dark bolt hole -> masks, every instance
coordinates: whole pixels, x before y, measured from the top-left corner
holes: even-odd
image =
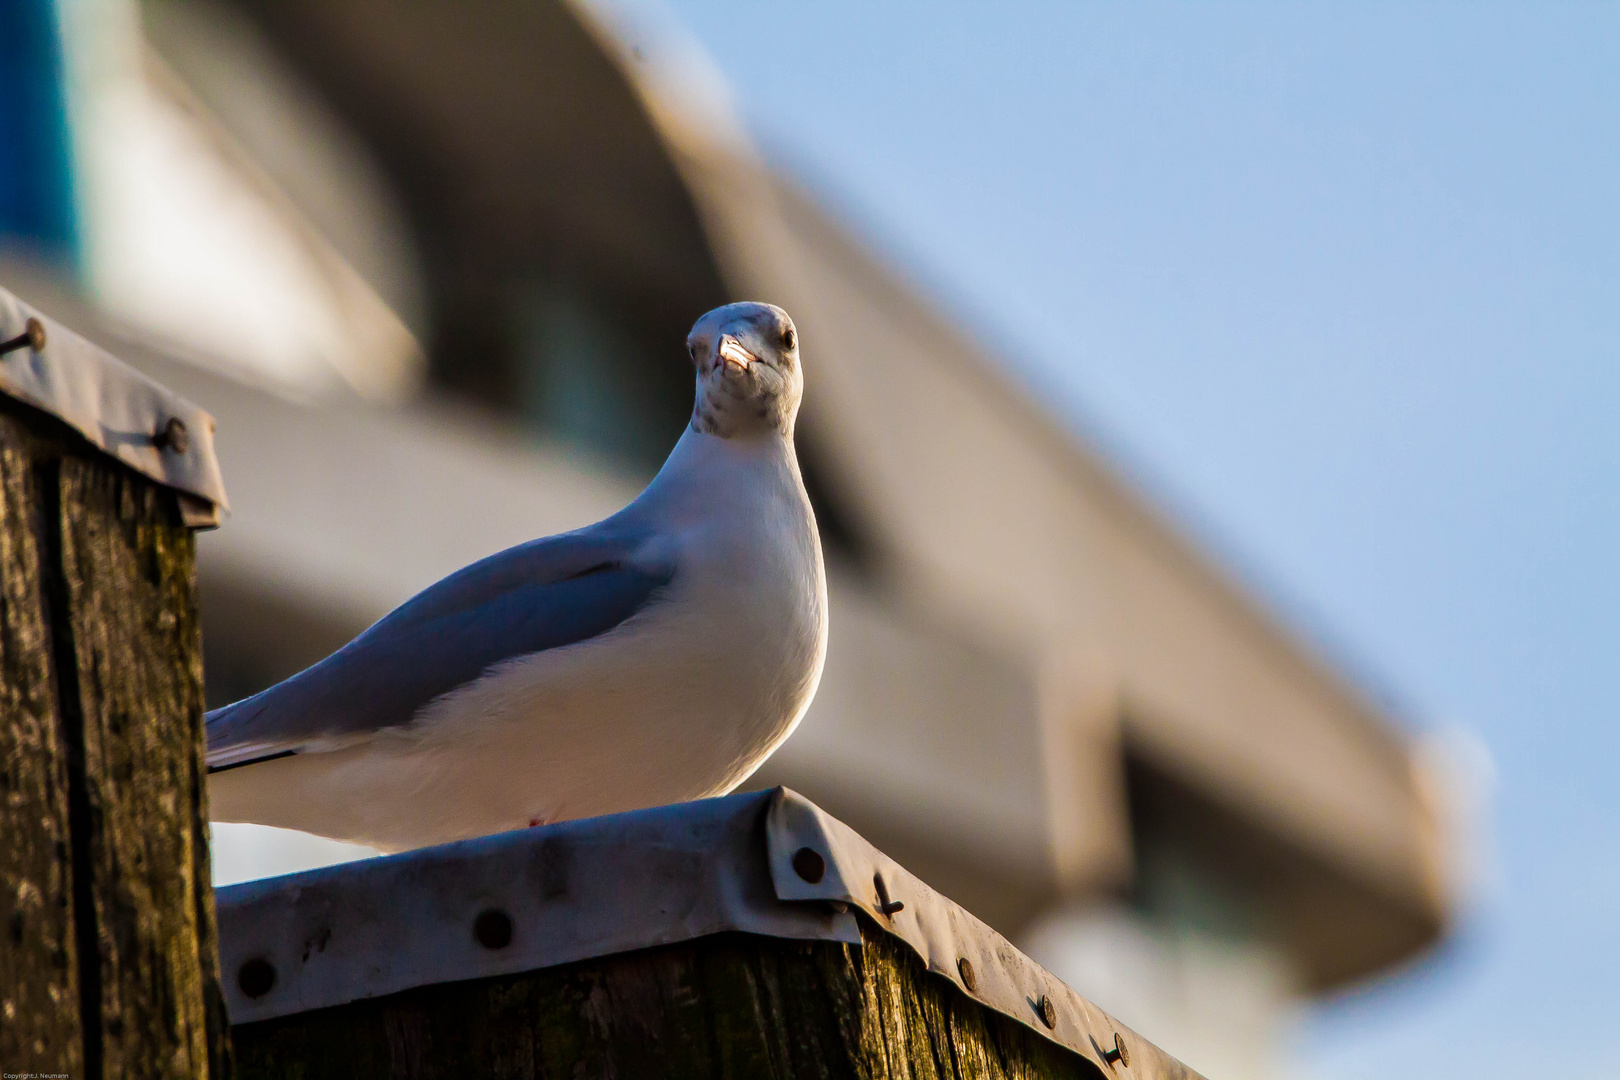
[[[958,963],[959,972],[964,986],[970,992],[975,991],[977,986],[975,969],[967,957],[961,957]]]
[[[508,914],[502,910],[491,908],[480,913],[475,920],[473,930],[476,940],[487,949],[496,950],[504,948],[511,943],[513,935],[513,923]]]
[[[276,979],[276,969],[264,958],[253,958],[244,963],[238,971],[238,985],[242,992],[250,998],[257,999],[268,993],[274,986]]]
[[[825,862],[822,856],[811,848],[802,847],[793,855],[792,864],[795,873],[805,881],[812,884],[819,883],[825,874]]]

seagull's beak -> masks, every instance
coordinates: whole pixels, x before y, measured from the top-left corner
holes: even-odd
[[[746,371],[751,364],[757,361],[757,357],[743,347],[737,339],[730,335],[723,335],[720,340],[718,355],[723,362],[740,372]]]

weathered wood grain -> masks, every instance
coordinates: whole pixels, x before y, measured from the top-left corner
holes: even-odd
[[[73,911],[67,759],[57,720],[50,641],[42,591],[37,484],[32,471],[31,440],[12,418],[0,414],[0,787],[4,825],[0,830],[0,1067],[15,1072],[33,1069],[82,1075],[83,1063]]]
[[[194,536],[179,523],[172,495],[129,472],[94,461],[66,456],[58,467],[61,557],[78,697],[76,710],[84,750],[93,918],[99,945],[101,1044],[106,1077],[192,1077],[208,1075],[210,998],[220,1000],[212,903],[205,899],[209,872],[205,842],[201,656],[195,590]]]
[[[868,926],[863,948],[730,934],[522,975],[422,988],[378,999],[235,1028],[238,1075],[245,1080],[425,1079],[442,1077],[567,1078],[766,1080],[1020,1080],[1100,1077],[1095,1065],[966,998],[954,985],[930,973],[904,944]]]
[[[77,1077],[217,1077],[229,1075],[228,1033],[218,979],[217,946],[207,854],[201,663],[192,534],[180,523],[174,496],[91,447],[56,420],[8,400],[0,400],[0,740],[0,781],[5,802],[0,839],[0,917],[5,918],[0,960],[0,1064],[9,1072],[63,1073]]]

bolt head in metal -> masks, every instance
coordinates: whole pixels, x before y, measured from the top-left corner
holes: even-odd
[[[262,997],[272,989],[276,981],[276,969],[265,958],[253,958],[243,963],[238,973],[238,985],[243,994],[253,1000]]]
[[[881,873],[874,874],[874,889],[876,894],[877,908],[885,917],[891,916],[903,910],[905,906],[903,902],[891,899]]]
[[[1130,1065],[1128,1048],[1120,1036],[1116,1031],[1112,1056],[1117,1057],[1121,1064],[1127,1067]]]
[[[36,353],[44,349],[46,342],[46,332],[43,324],[39,319],[31,317],[26,320],[23,333],[0,342],[0,357],[26,346]]]
[[[166,449],[177,454],[185,454],[189,448],[189,433],[184,422],[177,418],[170,418],[154,436],[154,445],[161,449]]]
[[[1043,1023],[1050,1029],[1054,1029],[1057,1017],[1054,1003],[1049,995],[1042,995],[1037,1005],[1037,1011]]]
[[[976,991],[977,987],[976,971],[968,958],[960,957],[958,963],[958,970],[964,987],[970,992]]]
[[[807,883],[814,884],[819,883],[824,877],[826,868],[825,860],[818,852],[808,847],[800,847],[792,857],[792,866],[796,874]]]

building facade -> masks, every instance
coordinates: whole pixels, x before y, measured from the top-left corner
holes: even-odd
[[[505,546],[604,517],[636,494],[686,424],[693,389],[683,336],[697,314],[732,299],[769,299],[792,311],[804,339],[807,385],[799,447],[831,570],[832,640],[822,690],[801,728],[750,784],[787,783],[821,804],[1161,1045],[1213,1077],[1274,1075],[1280,1032],[1296,1003],[1407,964],[1442,936],[1455,901],[1447,870],[1446,810],[1402,726],[1252,597],[1114,471],[1104,456],[1026,397],[992,356],[803,189],[753,151],[704,65],[671,29],[629,22],[610,9],[555,2],[396,3],[391,0],[90,0],[74,6],[27,0],[31,31],[57,60],[0,80],[1,107],[43,148],[12,167],[4,283],[215,413],[233,517],[200,545],[209,696],[222,704],[310,664],[442,574]],[[217,861],[233,877],[335,857],[299,840],[222,832]]]

